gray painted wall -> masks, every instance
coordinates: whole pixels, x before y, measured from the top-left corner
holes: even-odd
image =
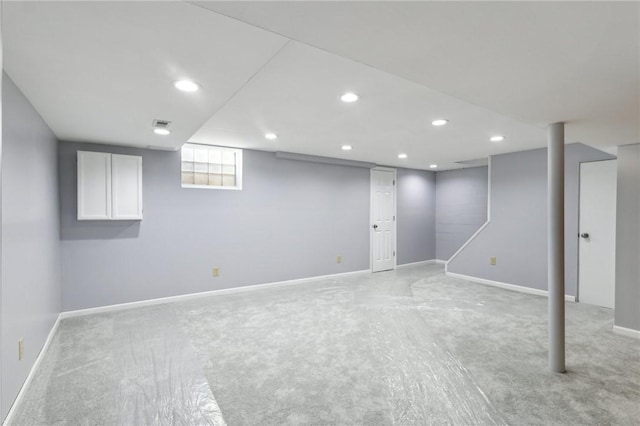
[[[4,73],[0,73],[0,224],[2,223],[2,191],[1,187],[2,155],[2,88]],[[3,331],[2,333],[3,325],[2,316],[0,312],[0,384],[3,383],[2,368],[3,338]],[[2,307],[3,294],[2,285],[2,227],[0,226],[0,307]],[[3,69],[2,37],[2,8],[0,4],[0,69]],[[0,422],[4,419],[5,415],[3,400],[2,386],[0,385]]]
[[[27,100],[8,77],[4,74],[2,85],[2,139],[2,321],[2,419],[6,415],[45,341],[61,309],[61,295],[57,156],[57,139]],[[18,342],[19,338],[24,338],[25,358],[18,362]]]
[[[491,171],[491,220],[488,226],[448,264],[448,271],[466,275],[543,290],[547,290],[547,213],[546,148],[492,156]],[[610,155],[582,144],[566,145],[565,162],[565,294],[575,295],[577,286],[578,246],[578,213],[579,163],[616,158]],[[497,257],[497,265],[491,266],[488,259],[492,256]]]
[[[488,166],[436,172],[436,259],[447,260],[487,221]]]
[[[397,255],[397,265],[427,260],[435,259],[436,248],[435,243],[435,206],[436,180],[434,172],[400,168],[397,172],[398,187],[397,202],[397,230],[398,234]]]
[[[70,310],[291,279],[365,269],[369,267],[368,246],[369,196],[369,169],[277,159],[273,153],[244,150],[243,190],[183,189],[180,184],[180,153],[133,149],[120,147],[62,142],[60,146],[61,226],[63,276],[63,309]],[[144,219],[140,221],[76,221],[76,153],[77,149],[137,155],[143,156],[143,175]],[[211,277],[213,266],[220,267],[220,278]],[[343,263],[336,264],[337,255],[342,255]]]
[[[618,155],[617,168],[618,172],[617,187],[616,256],[615,325],[640,331],[640,144],[618,147]]]
[[[102,145],[61,142],[59,153],[61,200],[61,235],[63,279],[63,307],[64,311],[306,277],[369,269],[369,225],[370,171],[366,168],[277,159],[273,153],[244,150],[243,191],[182,189],[180,185],[180,152],[163,152]],[[78,149],[139,155],[143,157],[144,220],[138,222],[76,221],[76,153]],[[424,189],[427,195],[420,193],[412,210],[405,212],[399,209],[398,216],[408,223],[417,222],[423,208],[432,216],[433,173],[401,171],[398,198],[403,207],[404,191],[413,197],[416,191]],[[398,250],[406,261],[433,259],[433,249],[420,246],[418,239],[433,240],[432,225],[420,225],[421,235],[415,236],[413,230],[400,228],[398,238],[406,243]],[[220,267],[220,277],[212,278],[213,266]],[[337,255],[342,256],[342,264],[335,263]]]

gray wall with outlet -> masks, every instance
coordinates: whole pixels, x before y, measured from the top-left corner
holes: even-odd
[[[490,224],[455,257],[448,263],[448,271],[465,275],[542,290],[547,290],[547,153],[546,148],[493,156],[491,160],[491,175]],[[565,288],[568,295],[576,295],[578,259],[578,207],[579,163],[584,162],[611,159],[615,157],[582,144],[566,145],[565,164]],[[496,257],[496,266],[490,265],[489,257]]]
[[[447,260],[487,221],[488,167],[473,167],[462,169],[436,172],[436,258],[440,260]]]
[[[5,417],[41,349],[61,310],[61,291],[57,159],[57,139],[25,97],[7,76],[3,74],[2,89],[2,303],[1,381],[2,409],[1,418]],[[25,342],[23,359],[19,360],[18,342],[21,338]]]
[[[61,141],[59,151],[61,202],[61,226],[64,311],[256,284],[369,269],[369,222],[370,172],[367,168],[278,159],[273,153],[244,150],[243,191],[180,188],[180,153]],[[76,221],[76,151],[83,150],[139,155],[143,157],[144,220],[140,221]],[[433,172],[399,169],[398,174],[398,264],[434,259],[435,180]],[[219,277],[213,277],[213,267],[219,267]]]

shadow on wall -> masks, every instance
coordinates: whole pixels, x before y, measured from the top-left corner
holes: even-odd
[[[140,229],[140,220],[112,221],[100,220],[98,221],[78,221],[77,226],[68,229],[60,235],[61,240],[84,240],[117,239],[129,239],[138,238]]]

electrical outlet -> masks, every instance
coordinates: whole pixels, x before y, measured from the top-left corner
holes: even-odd
[[[219,277],[220,273],[219,267],[214,267],[212,271],[213,277]]]
[[[490,257],[490,265],[496,265],[496,257]]]
[[[342,256],[337,256],[336,261],[338,263],[342,263]]]
[[[22,360],[24,356],[24,343],[22,337],[18,342],[18,347],[19,345],[18,352],[19,360]]]

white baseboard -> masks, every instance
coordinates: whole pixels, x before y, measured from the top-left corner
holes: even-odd
[[[45,342],[27,376],[7,415],[2,424],[5,425],[10,425],[14,415],[24,396],[24,394],[35,376],[38,369],[49,347],[58,328],[61,318],[61,314],[59,314],[54,324],[49,333]]]
[[[398,268],[402,267],[413,266],[421,265],[436,264],[445,264],[448,262],[445,260],[435,259],[431,259],[429,260],[419,261],[397,265]]]
[[[434,259],[432,259],[428,260],[420,261],[408,263],[397,265],[397,268],[412,266],[425,265],[437,263],[438,262]]]
[[[231,294],[258,290],[268,288],[273,288],[293,285],[325,279],[337,278],[357,274],[370,273],[370,270],[355,271],[335,274],[282,281],[253,285],[195,293],[151,299],[140,301],[109,305],[98,307],[78,310],[66,311],[60,314],[61,319],[122,310],[150,306],[187,300],[216,295]]]
[[[617,334],[638,339],[640,339],[640,330],[636,330],[619,326],[614,325],[612,329],[613,332]]]
[[[527,287],[506,283],[491,280],[455,273],[450,272],[446,272],[446,275],[452,277],[466,280],[513,291],[541,296],[548,297],[548,291],[546,290],[535,289]],[[565,295],[565,301],[575,302],[575,296]]]

